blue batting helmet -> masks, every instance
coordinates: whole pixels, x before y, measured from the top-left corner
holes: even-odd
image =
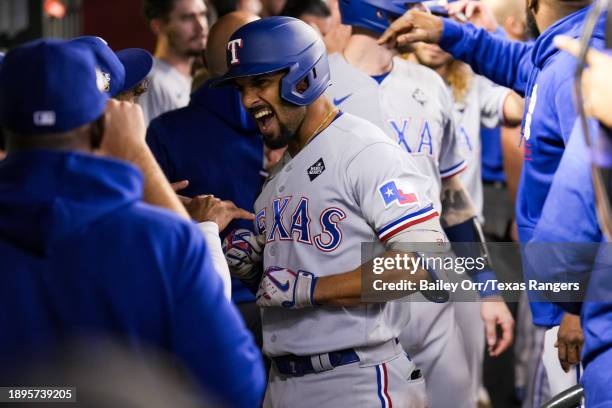
[[[416,5],[421,3],[425,5],[435,14],[445,14],[445,10],[442,4],[448,2],[437,0],[339,0],[339,7],[343,24],[359,27],[378,33],[384,32],[389,26],[391,21],[402,15],[408,10]]]
[[[281,81],[281,97],[285,100],[294,104],[303,106],[311,104],[321,95],[330,84],[330,74],[326,48],[322,40],[315,30],[300,20],[289,17],[270,17],[251,22],[238,29],[231,37],[227,45],[227,60],[228,72],[217,81],[216,85],[222,85],[232,81],[237,78],[264,74],[284,70],[288,71]],[[295,87],[306,78],[308,83],[307,89],[300,93]]]

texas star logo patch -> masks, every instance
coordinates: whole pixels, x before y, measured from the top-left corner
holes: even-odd
[[[408,188],[403,188],[398,180],[391,180],[382,184],[378,189],[378,191],[384,203],[386,208],[395,203],[400,206],[404,206],[413,207],[418,206],[419,201],[417,194],[410,192]]]
[[[320,158],[317,162],[312,165],[307,171],[310,181],[312,181],[320,175],[325,171],[325,166],[322,158]]]

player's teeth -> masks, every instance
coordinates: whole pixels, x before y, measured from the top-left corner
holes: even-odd
[[[262,111],[255,113],[254,117],[256,118],[254,119],[259,119],[267,115],[269,115],[273,113],[269,110],[262,110]]]

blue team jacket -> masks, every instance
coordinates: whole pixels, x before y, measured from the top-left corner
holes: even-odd
[[[585,143],[581,125],[577,121],[555,177],[534,235],[534,240],[546,242],[555,242],[592,243],[588,245],[551,245],[547,250],[547,256],[543,257],[540,249],[538,257],[548,259],[548,267],[534,267],[534,272],[539,279],[547,281],[566,281],[581,282],[588,290],[586,296],[587,301],[581,305],[569,302],[559,303],[561,307],[573,313],[581,313],[585,339],[583,354],[583,362],[585,366],[604,351],[612,347],[612,309],[611,244],[605,243],[597,216],[590,161],[590,153]],[[590,121],[591,136],[596,138],[599,130],[596,121]]]
[[[488,33],[469,24],[461,25],[445,18],[441,46],[455,57],[469,63],[476,73],[483,75],[499,84],[513,89],[518,93],[525,96],[526,109],[523,121],[522,142],[525,147],[525,160],[520,181],[516,207],[517,223],[521,242],[530,242],[539,218],[554,175],[576,119],[576,112],[573,102],[573,84],[576,61],[571,55],[559,51],[553,44],[553,37],[562,34],[576,38],[580,37],[589,6],[564,18],[550,27],[533,43],[514,42]],[[560,324],[562,311],[559,307],[545,301],[538,293],[529,292],[534,324],[549,327]],[[597,25],[592,45],[596,48],[603,49],[605,38],[605,18],[601,17]]]
[[[201,194],[212,194],[222,199],[233,201],[236,205],[249,211],[253,211],[255,201],[261,189],[264,179],[262,175],[263,163],[263,142],[255,124],[242,106],[238,91],[232,87],[212,88],[208,81],[192,95],[190,105],[184,108],[166,113],[153,120],[150,124],[147,133],[147,142],[169,181],[174,182],[186,179],[190,181],[189,187],[179,193],[189,196]],[[238,302],[254,301],[254,295],[235,278],[232,282],[233,301]],[[254,229],[251,221],[238,221],[229,225],[225,233],[235,228]]]
[[[205,389],[231,406],[255,407],[262,396],[265,381],[261,355],[234,306],[224,298],[221,280],[213,269],[201,232],[193,225],[163,210],[142,203],[142,176],[133,166],[119,161],[70,152],[32,151],[10,154],[0,165],[0,258],[2,262],[0,292],[0,367],[17,357],[42,352],[73,336],[114,335],[125,341],[137,352],[145,345],[152,345],[175,354]]]

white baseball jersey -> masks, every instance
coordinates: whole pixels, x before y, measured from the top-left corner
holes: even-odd
[[[271,174],[255,204],[257,232],[265,235],[264,268],[277,267],[308,271],[319,277],[339,274],[351,271],[361,265],[361,243],[378,242],[384,252],[384,242],[413,226],[438,216],[429,196],[432,181],[421,174],[410,157],[373,124],[344,112],[292,159],[287,152]],[[280,308],[262,308],[262,318],[264,351],[269,357],[289,354],[311,355],[351,348],[377,345],[397,337],[409,319],[409,303],[391,302],[346,308],[336,307],[320,307],[292,310]]]
[[[142,106],[145,122],[147,125],[156,117],[168,111],[181,108],[187,106],[189,102],[191,91],[192,79],[183,75],[171,65],[162,60],[155,58],[151,72],[149,75],[149,85],[147,91],[139,97],[138,104]]]
[[[466,163],[460,152],[453,115],[453,102],[448,90],[440,76],[429,68],[406,61],[398,57],[394,58],[392,70],[380,83],[357,68],[350,65],[341,54],[333,54],[329,57],[332,84],[325,93],[333,102],[343,110],[370,121],[379,127],[395,142],[415,158],[415,162],[422,173],[431,177],[435,180],[432,196],[436,210],[441,211],[440,198],[442,178],[452,177],[465,169]]]
[[[482,76],[475,75],[463,102],[455,102],[454,116],[458,127],[459,143],[463,155],[466,159],[467,169],[460,176],[473,202],[480,221],[484,221],[482,213],[483,209],[483,191],[481,173],[482,164],[480,135],[481,125],[488,128],[494,128],[500,125],[503,119],[503,104],[508,94],[508,89],[497,85]]]

